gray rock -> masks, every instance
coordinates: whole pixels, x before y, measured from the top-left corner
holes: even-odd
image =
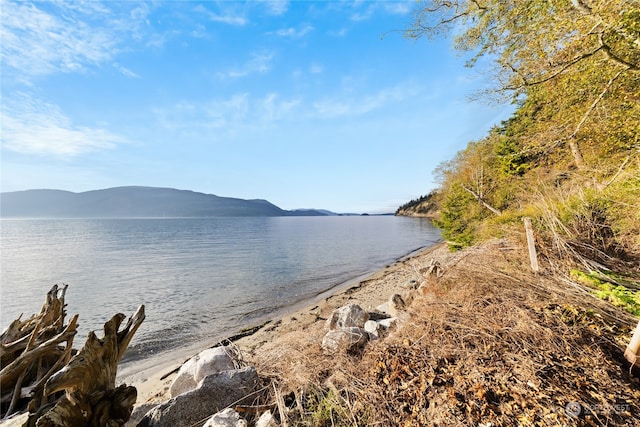
[[[206,376],[215,373],[235,369],[234,362],[227,347],[222,346],[214,348],[206,349],[190,359],[182,365],[170,387],[170,395],[172,398],[196,388],[197,384]]]
[[[380,321],[378,320],[387,319],[391,317],[391,316],[385,312],[377,311],[370,311],[369,313],[368,311],[369,319],[369,320]],[[388,309],[388,305],[385,304],[385,308]]]
[[[329,354],[333,354],[344,351],[354,350],[363,346],[368,342],[368,333],[363,328],[357,327],[346,327],[348,328],[330,330],[323,339],[322,343],[322,347],[325,353]]]
[[[211,374],[228,370],[232,370],[236,368],[233,358],[230,355],[230,349],[226,346],[222,346],[214,348],[208,349],[198,354],[199,359],[197,362],[194,378],[197,384],[205,377]]]
[[[385,313],[389,314],[389,303],[387,302],[384,303],[376,307],[376,309],[378,312]]]
[[[369,320],[365,323],[364,328],[364,330],[369,334],[369,338],[372,339],[377,339],[380,337],[380,333],[382,328],[379,324],[379,323],[373,320]]]
[[[184,363],[180,368],[176,376],[170,386],[170,395],[172,398],[196,388],[197,387],[197,383],[194,378],[197,365],[197,360],[195,356]]]
[[[363,328],[367,320],[369,320],[369,314],[358,305],[356,304],[349,304],[335,310],[329,318],[327,319],[326,328],[330,330],[343,329],[353,327]]]
[[[395,318],[384,319],[380,321],[379,320],[379,325],[385,329],[386,330],[388,330],[393,329],[397,327],[398,319],[398,318],[393,317]]]
[[[251,398],[244,400],[256,387],[258,376],[254,367],[246,367],[241,369],[224,371],[206,376],[198,385],[196,389],[177,396],[151,410],[145,416],[137,426],[142,427],[174,427],[201,426],[203,421],[209,416],[232,404],[250,404]]]
[[[215,414],[205,423],[203,427],[247,427],[247,423],[246,420],[242,419],[238,413],[230,407],[224,410]]]
[[[389,308],[388,313],[394,317],[397,317],[400,312],[405,310],[406,306],[405,302],[402,297],[398,294],[394,294],[389,301]]]
[[[259,418],[255,423],[255,427],[277,427],[278,425],[275,419],[270,411],[265,411]]]
[[[129,420],[125,423],[125,427],[133,427],[137,425],[150,410],[157,406],[157,403],[144,403],[136,406],[135,405]]]

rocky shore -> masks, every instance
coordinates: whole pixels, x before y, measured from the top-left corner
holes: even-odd
[[[333,354],[346,349],[343,328],[330,326],[331,316],[342,307],[354,307],[361,312],[361,321],[348,326],[357,329],[353,344],[346,338],[346,347],[355,347],[388,334],[396,327],[398,316],[398,298],[402,300],[400,310],[405,309],[403,296],[416,289],[425,271],[432,266],[435,258],[445,256],[449,253],[446,245],[440,244],[400,260],[366,277],[351,283],[345,288],[324,297],[316,304],[294,312],[280,319],[274,319],[256,327],[246,333],[239,332],[233,342],[234,361],[246,366],[263,367],[263,375],[272,375],[273,361],[286,353],[288,358],[299,352],[305,352],[309,349],[322,350],[324,340],[326,349],[322,353]],[[132,420],[126,425],[136,425],[147,410],[168,401],[187,389],[177,390],[175,386],[176,379],[192,361],[191,357],[200,359],[209,349],[195,355],[193,347],[182,352],[174,353],[169,358],[161,357],[144,361],[141,365],[130,367],[119,376],[119,381],[137,387],[138,399]],[[377,322],[368,318],[377,316]],[[364,325],[369,320],[368,329]],[[224,347],[228,353],[230,347]],[[143,424],[148,425],[165,425],[161,424]],[[253,378],[254,373],[248,374]]]
[[[397,262],[304,309],[265,324],[226,347],[215,350],[231,370],[211,368],[208,380],[195,385],[204,368],[192,360],[122,379],[138,388],[138,405],[129,425],[178,425],[176,420],[163,424],[172,405],[188,409],[190,420],[183,425],[232,426],[337,425],[502,425],[637,425],[640,419],[640,388],[637,367],[631,367],[622,354],[639,319],[595,297],[589,288],[569,280],[543,261],[543,273],[531,273],[524,243],[498,240],[453,253],[443,244]],[[201,396],[211,396],[214,383],[226,398],[205,404],[196,416],[196,402],[209,402]],[[176,384],[184,381],[185,372],[190,382],[189,391],[178,390]],[[196,358],[212,368],[206,352]],[[189,394],[195,399],[191,404],[179,403]]]
[[[127,426],[259,426],[399,425],[408,426],[472,425],[481,426],[543,426],[640,425],[640,369],[626,361],[624,353],[639,319],[596,296],[592,289],[564,274],[557,264],[541,258],[539,273],[531,272],[525,242],[501,239],[453,253],[443,243],[406,258],[323,298],[318,303],[233,335],[232,339],[211,348],[187,349],[181,354],[148,360],[121,370],[116,382],[137,388],[137,401]]]

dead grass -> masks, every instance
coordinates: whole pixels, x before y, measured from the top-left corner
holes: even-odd
[[[519,246],[500,240],[438,258],[444,273],[441,277],[424,277],[409,308],[411,317],[400,330],[387,339],[370,343],[362,353],[325,356],[321,351],[322,324],[318,322],[305,330],[290,333],[273,349],[253,357],[259,372],[272,381],[286,408],[279,411],[284,425],[331,426],[335,425],[472,426],[640,425],[640,388],[636,371],[631,372],[622,354],[638,319],[590,295],[583,286],[553,275],[534,275],[529,272],[527,258]],[[265,401],[276,397],[272,392]]]

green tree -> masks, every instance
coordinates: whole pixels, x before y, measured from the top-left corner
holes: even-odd
[[[577,168],[587,169],[581,142],[587,126],[593,123],[598,116],[600,104],[609,99],[630,99],[637,95],[640,75],[640,3],[634,0],[521,0],[517,1],[489,0],[428,0],[421,3],[411,27],[405,35],[412,38],[445,34],[455,30],[455,45],[460,51],[473,54],[469,64],[473,66],[480,57],[493,59],[494,91],[520,99],[534,92],[545,92],[546,103],[556,105],[558,132],[539,141],[543,148],[567,146]],[[631,117],[638,117],[637,105],[632,110]],[[634,138],[632,131],[622,139]]]

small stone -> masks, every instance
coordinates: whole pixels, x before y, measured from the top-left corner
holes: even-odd
[[[368,320],[365,324],[364,327],[365,331],[369,334],[370,338],[372,337],[375,339],[379,338],[381,326],[376,321],[372,320]]]
[[[240,414],[230,407],[224,410],[213,415],[202,427],[246,427],[247,423],[245,419],[240,418]]]
[[[384,319],[379,322],[378,322],[380,326],[384,328],[385,330],[389,330],[393,329],[397,327],[398,319],[394,317],[388,319]]]
[[[392,316],[397,317],[399,312],[406,310],[406,306],[405,302],[402,297],[398,294],[395,294],[390,298],[389,303],[389,311],[388,311]]]
[[[376,310],[383,313],[389,313],[389,303],[387,302],[384,303],[376,307]]]
[[[255,423],[255,427],[277,427],[278,425],[274,417],[273,416],[270,411],[265,411],[259,418]]]

